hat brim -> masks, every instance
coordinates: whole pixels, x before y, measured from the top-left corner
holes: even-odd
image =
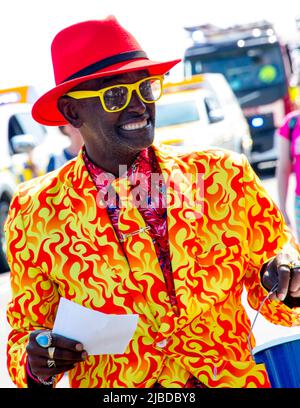
[[[151,76],[154,75],[162,75],[166,73],[174,66],[182,60],[180,59],[164,62],[156,62],[145,59],[141,59],[128,62],[116,64],[107,68],[89,75],[77,78],[63,83],[57,86],[40,97],[34,104],[32,108],[32,115],[35,120],[43,125],[52,126],[61,126],[68,123],[58,109],[57,104],[58,99],[70,90],[80,83],[93,79],[141,70],[147,70]]]

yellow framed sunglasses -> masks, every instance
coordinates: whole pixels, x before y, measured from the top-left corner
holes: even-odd
[[[120,84],[111,86],[95,91],[89,91],[85,90],[81,91],[72,91],[65,94],[65,95],[75,99],[81,99],[99,97],[104,110],[107,112],[117,112],[126,108],[131,100],[132,92],[135,91],[141,100],[147,104],[156,102],[162,96],[163,80],[163,76],[150,76],[131,84]]]

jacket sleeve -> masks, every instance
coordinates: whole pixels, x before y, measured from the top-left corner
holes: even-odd
[[[10,302],[7,308],[7,319],[12,329],[8,337],[7,352],[7,364],[10,376],[17,387],[28,387],[26,372],[26,362],[27,358],[26,347],[30,332],[39,329],[53,328],[53,318],[58,303],[59,297],[57,289],[54,283],[39,269],[32,262],[34,248],[29,248],[27,243],[26,230],[30,225],[25,226],[20,203],[20,197],[17,192],[11,203],[9,214],[6,221],[5,230],[7,245],[7,255],[10,268],[11,288],[12,293]],[[26,219],[32,218],[27,215]]]
[[[249,249],[249,262],[245,277],[245,284],[248,294],[248,300],[249,304],[253,309],[258,310],[261,304],[268,293],[261,283],[261,270],[264,264],[274,257],[287,245],[291,245],[296,254],[300,254],[300,249],[293,235],[285,223],[284,219],[276,204],[268,194],[259,178],[254,171],[245,156],[243,159],[243,182],[245,205],[246,220],[248,225],[247,230],[247,238]],[[273,301],[267,300],[261,309],[261,313],[268,320],[273,323],[287,326],[300,325],[300,308],[295,308],[291,309],[283,303],[279,301]]]

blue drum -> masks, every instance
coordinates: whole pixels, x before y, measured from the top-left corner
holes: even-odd
[[[256,363],[264,363],[267,371],[272,388],[300,388],[300,334],[279,338],[263,344],[254,348],[253,353]]]

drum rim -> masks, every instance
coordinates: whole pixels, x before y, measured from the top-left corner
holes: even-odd
[[[296,340],[300,340],[300,333],[298,334],[291,335],[287,336],[284,336],[273,339],[272,340],[257,346],[253,349],[253,353],[254,355],[269,348],[270,348],[283,344],[295,341]]]

